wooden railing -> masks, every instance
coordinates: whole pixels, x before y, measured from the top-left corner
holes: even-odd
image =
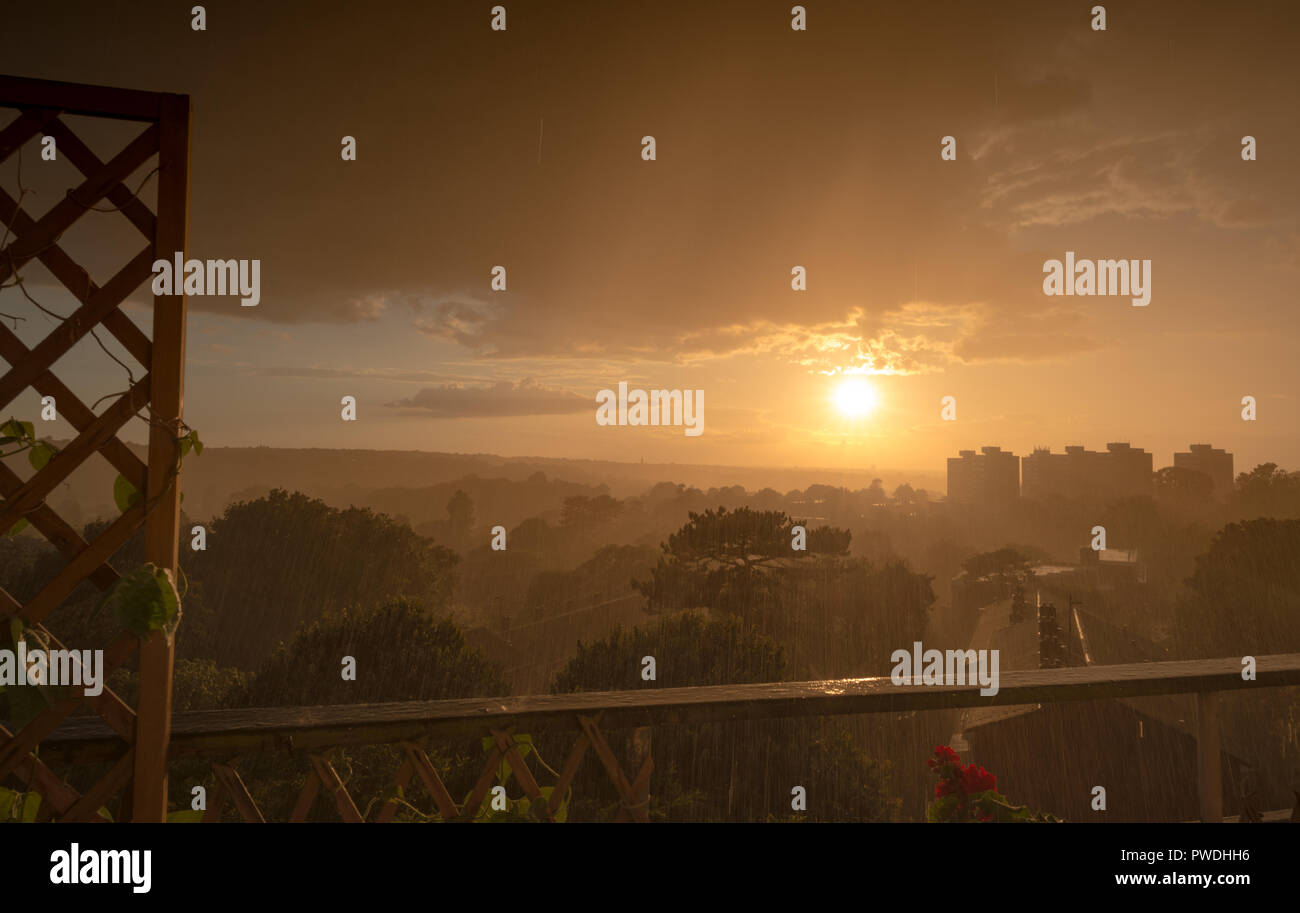
[[[312,707],[265,708],[178,713],[171,723],[171,758],[211,757],[218,790],[204,820],[218,820],[224,800],[232,801],[244,820],[261,821],[262,815],[229,760],[258,753],[291,751],[305,753],[312,770],[289,820],[303,821],[322,787],[333,794],[343,820],[361,822],[363,817],[328,760],[328,752],[335,747],[383,744],[404,745],[404,759],[394,779],[403,788],[417,775],[446,819],[471,818],[479,811],[505,759],[529,798],[538,799],[543,792],[513,740],[515,732],[575,732],[576,740],[547,801],[548,812],[560,807],[588,750],[592,749],[618,791],[626,818],[646,822],[652,759],[648,750],[639,752],[630,781],[601,731],[736,721],[1119,699],[1164,695],[1197,696],[1198,773],[1201,820],[1220,821],[1223,815],[1218,696],[1224,692],[1300,685],[1300,653],[1257,657],[1255,679],[1244,680],[1239,658],[1003,672],[997,695],[981,696],[978,685],[895,686],[888,677],[514,697]],[[432,739],[488,734],[494,740],[482,774],[465,804],[454,803],[423,747]],[[120,752],[120,738],[96,718],[71,719],[42,743],[46,763],[111,762]],[[375,820],[390,820],[397,808],[390,799]]]

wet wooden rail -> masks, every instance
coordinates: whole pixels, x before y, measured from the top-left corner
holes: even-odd
[[[427,738],[492,734],[499,744],[485,772],[512,754],[512,732],[577,732],[577,746],[565,768],[569,781],[587,747],[594,749],[631,810],[647,797],[651,759],[645,758],[634,781],[627,780],[600,732],[604,730],[796,717],[881,713],[1189,694],[1198,698],[1198,761],[1202,820],[1222,820],[1218,693],[1300,685],[1300,653],[1257,657],[1254,680],[1243,679],[1243,661],[1238,658],[1004,672],[995,695],[980,695],[980,685],[895,685],[886,677],[531,696],[312,707],[261,708],[179,713],[172,720],[170,757],[210,756],[214,759],[277,751],[307,752],[316,773],[304,791],[307,808],[322,785],[337,795],[344,820],[358,820],[355,808],[322,755],[335,747],[395,743],[407,746],[409,757],[397,777],[403,781],[418,773],[451,818],[464,812],[451,803],[421,747]],[[112,760],[120,753],[121,738],[100,720],[89,718],[69,720],[42,743],[42,758],[79,763]],[[247,820],[260,818],[232,768],[221,766],[220,779]],[[536,782],[524,782],[531,794]]]
[[[792,717],[860,714],[1201,693],[1300,685],[1300,653],[1258,657],[1256,681],[1243,681],[1239,658],[1003,672],[997,695],[981,696],[978,685],[895,686],[888,677],[656,689],[552,695],[306,707],[262,708],[176,713],[172,722],[171,757],[282,750],[288,747],[307,750],[347,745],[398,742],[417,737],[480,734],[489,728],[515,724],[522,730],[580,730],[579,716],[599,716],[605,729]],[[69,720],[42,744],[50,758],[73,752],[82,760],[103,760],[120,748],[120,738],[96,718]]]

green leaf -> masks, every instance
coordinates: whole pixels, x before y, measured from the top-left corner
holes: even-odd
[[[6,534],[9,538],[15,536],[24,530],[29,525],[29,521],[25,518],[20,518],[8,531]]]
[[[196,456],[202,455],[203,445],[198,436],[197,432],[192,430],[180,440],[180,447],[182,460],[192,450]]]
[[[196,810],[186,809],[184,810],[179,810],[168,813],[166,820],[169,823],[201,823],[205,812],[201,810]]]
[[[0,435],[4,435],[9,438],[8,443],[30,440],[35,441],[34,424],[30,422],[22,422],[15,419],[11,419],[0,426]]]
[[[115,503],[121,513],[125,513],[133,507],[140,499],[140,494],[137,488],[123,475],[119,474],[114,482],[113,493]]]
[[[56,454],[57,452],[52,446],[44,442],[38,442],[29,452],[29,462],[33,469],[39,471],[45,467]]]
[[[14,806],[19,794],[13,790],[2,787],[0,787],[0,821],[6,821],[10,820]]]
[[[35,823],[41,800],[40,794],[34,791],[22,792],[0,787],[0,822],[14,821],[24,823]]]
[[[170,571],[158,568],[152,564],[146,564],[120,579],[106,603],[110,604],[116,617],[125,629],[142,638],[147,637],[151,631],[163,631],[169,639],[173,636],[181,615],[180,600]]]
[[[943,822],[951,819],[955,812],[955,808],[960,800],[956,794],[949,794],[939,799],[927,807],[927,822]]]
[[[24,823],[35,823],[37,815],[42,798],[40,794],[32,790],[26,794],[20,820]]]

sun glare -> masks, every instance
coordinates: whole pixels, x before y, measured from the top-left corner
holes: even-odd
[[[875,389],[867,382],[859,378],[852,378],[841,381],[834,390],[833,399],[836,409],[844,416],[850,418],[861,418],[870,414],[876,406],[878,397]]]

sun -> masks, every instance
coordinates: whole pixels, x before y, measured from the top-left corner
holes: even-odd
[[[867,382],[859,378],[850,378],[840,382],[833,391],[833,401],[837,410],[846,418],[862,418],[870,414],[876,407],[878,400],[877,391]]]

